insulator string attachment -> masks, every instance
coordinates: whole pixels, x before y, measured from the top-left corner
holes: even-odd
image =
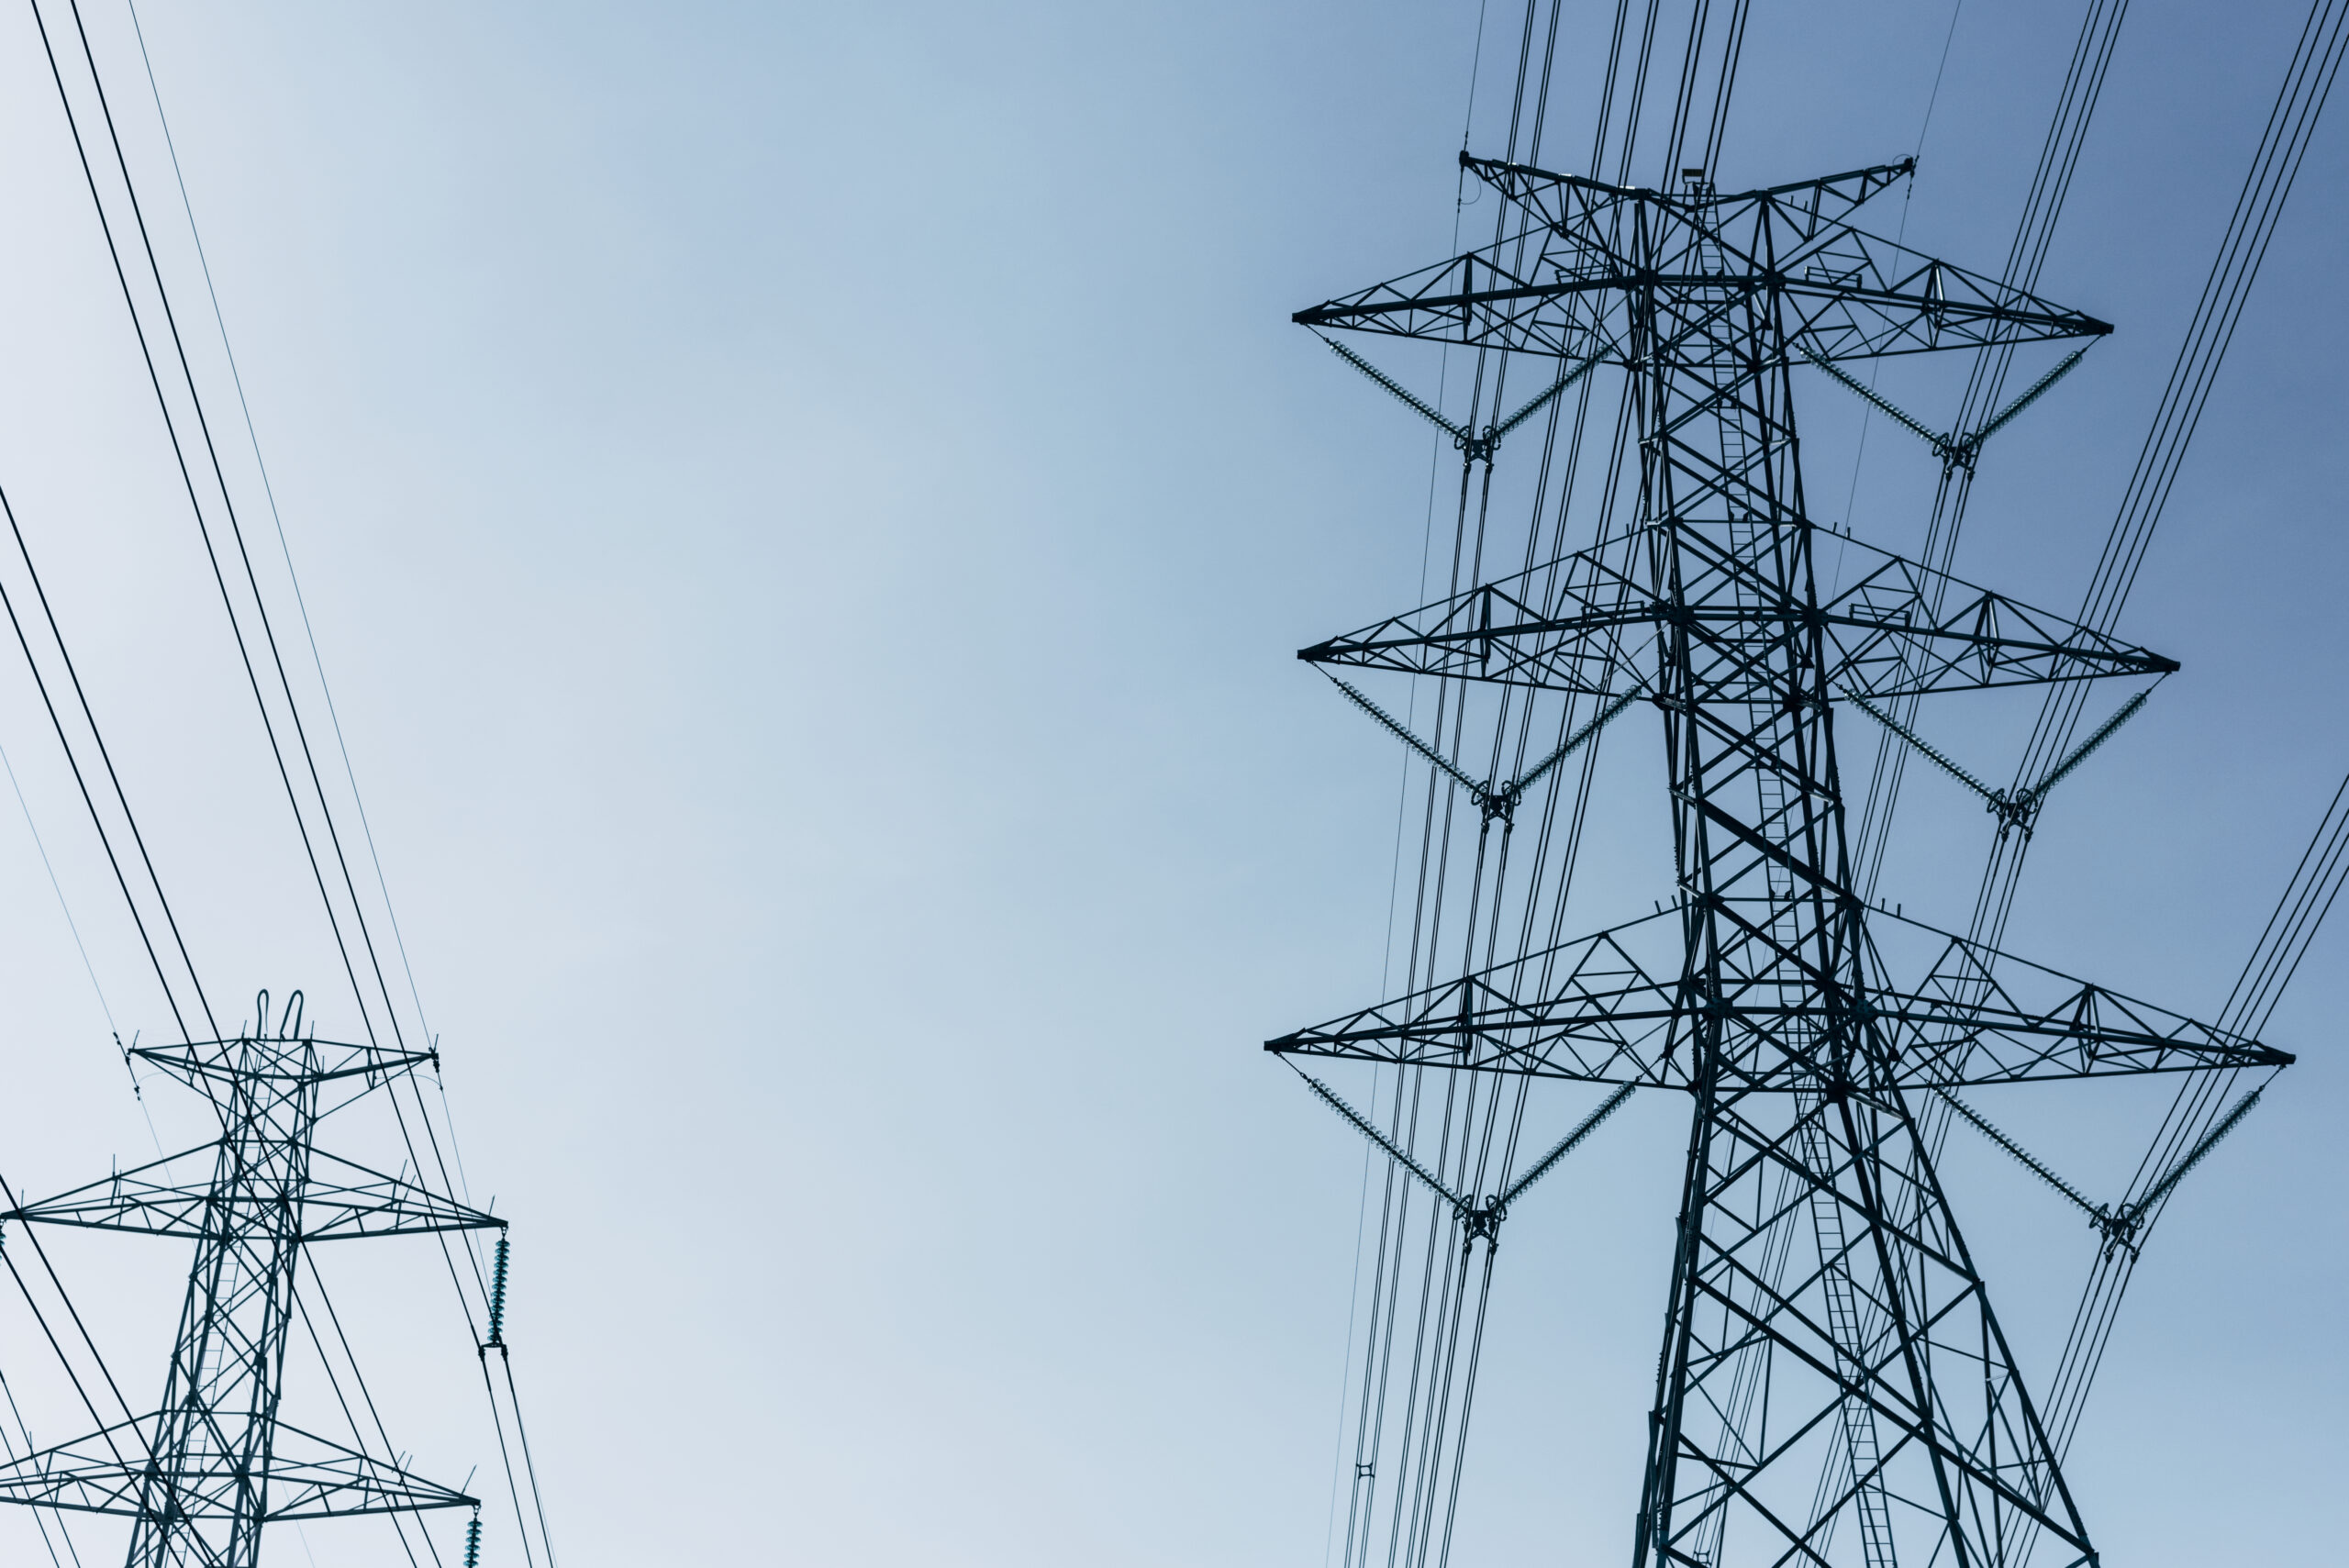
[[[483,1349],[496,1348],[504,1354],[507,1349],[503,1338],[503,1329],[510,1254],[510,1239],[501,1234],[495,1244],[493,1280],[488,1310],[488,1334]]]

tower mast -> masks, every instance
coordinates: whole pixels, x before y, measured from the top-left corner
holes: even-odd
[[[1297,315],[1300,324],[1553,358],[1566,379],[1606,366],[1629,376],[1640,498],[1632,526],[1588,550],[1302,651],[1308,662],[1653,706],[1664,738],[1675,873],[1673,905],[1654,916],[1268,1041],[1281,1054],[1673,1089],[1691,1102],[1685,1176],[1632,1563],[1709,1568],[1736,1562],[2013,1564],[2043,1539],[2062,1565],[2097,1556],[1943,1191],[1918,1113],[1925,1097],[1969,1085],[2288,1063],[2287,1054],[1868,907],[1852,885],[1835,734],[1837,708],[1989,687],[2165,673],[2171,661],[1841,537],[1850,585],[1821,589],[1796,433],[1794,369],[1896,355],[2096,339],[2110,329],[2092,317],[1872,237],[1848,219],[1911,171],[1908,162],[1726,195],[1692,171],[1676,192],[1631,187],[1462,156],[1515,219],[1494,245]]]

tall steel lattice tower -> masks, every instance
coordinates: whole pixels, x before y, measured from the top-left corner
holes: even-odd
[[[327,1154],[315,1145],[317,1122],[434,1060],[429,1052],[321,1041],[301,1031],[298,995],[273,1036],[263,993],[257,1023],[239,1038],[136,1050],[134,1055],[204,1095],[222,1123],[218,1140],[12,1211],[0,1219],[193,1240],[195,1249],[161,1403],[153,1413],[0,1466],[0,1501],[132,1518],[128,1568],[254,1568],[266,1523],[362,1514],[478,1507],[475,1498],[280,1419],[284,1362],[305,1249],[326,1241],[504,1227],[505,1222],[403,1179]]]
[[[2166,673],[2170,661],[1822,528],[1806,508],[1795,421],[1796,373],[1885,356],[2092,339],[2110,330],[2096,319],[1865,234],[1847,219],[1910,171],[1907,163],[1727,195],[1691,173],[1678,192],[1630,188],[1462,155],[1464,167],[1508,206],[1503,239],[1427,270],[1297,314],[1302,324],[1547,358],[1564,385],[1603,367],[1621,371],[1637,450],[1636,515],[1594,546],[1303,651],[1301,659],[1581,704],[1590,729],[1642,701],[1657,713],[1664,743],[1676,892],[1657,915],[1457,977],[1267,1043],[1278,1054],[1678,1091],[1691,1102],[1686,1172],[1632,1562],[1715,1568],[1732,1562],[1942,1565],[2095,1562],[2096,1554],[1936,1172],[1927,1107],[1965,1086],[2288,1063],[2287,1054],[1870,907],[1854,889],[1835,734],[1838,713],[1858,706],[1881,722],[1925,695]],[[1406,734],[1494,819],[1513,812],[1530,781],[1473,783],[1453,760]],[[1489,1239],[1507,1200],[1456,1200],[1465,1236]],[[1489,461],[1493,428],[1462,444]]]

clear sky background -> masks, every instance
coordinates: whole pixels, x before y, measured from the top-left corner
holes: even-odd
[[[1492,148],[1516,16],[1465,5],[203,6],[160,0],[145,17],[157,74],[447,1084],[473,1192],[516,1220],[515,1353],[562,1563],[1315,1564],[1326,1551],[1364,1151],[1257,1043],[1375,996],[1386,927],[1398,758],[1292,651],[1416,602],[1434,447],[1423,428],[1286,321],[1289,311],[1448,253],[1459,144]],[[2337,102],[2311,152],[2121,628],[2186,667],[2047,811],[2007,946],[2187,1012],[2215,1012],[2348,761],[2340,468],[2349,108]],[[227,997],[303,984],[329,1025],[347,1018],[157,427],[29,23],[0,19],[0,465],[208,984]],[[2272,1030],[2302,1062],[2176,1203],[2138,1275],[2070,1476],[2111,1563],[2318,1561],[2335,1549],[2342,1438],[2343,927],[2322,936]],[[2299,26],[2300,6],[2137,0],[2042,288],[2120,327],[1987,461],[1958,570],[2041,605],[2077,603]],[[1613,1562],[1629,1547],[1685,1112],[1642,1100],[1510,1223],[1457,1561]],[[2001,263],[2077,25],[2076,6],[1759,3],[1720,181],[1765,183],[1899,158],[1923,147],[1906,241],[1987,272]],[[22,673],[0,673],[0,733],[89,950],[103,1009],[12,802],[0,796],[0,1175],[48,1192],[150,1151],[107,1031],[166,1026]],[[344,1264],[371,1373],[433,1474],[494,1465],[465,1331],[422,1252]],[[2050,1367],[2092,1236],[2027,1177],[1979,1159],[1951,1182],[2028,1370]],[[64,1258],[126,1383],[160,1385],[177,1258],[114,1241]],[[1988,822],[1915,770],[1886,891],[1928,918],[1963,922]],[[2092,1191],[2119,1189],[2153,1102],[2125,1094],[2016,1124]],[[1913,550],[1931,460],[1877,429],[1849,506],[1856,532]],[[1652,802],[1596,828],[1594,910],[1661,895],[1669,856]],[[1850,409],[1815,388],[1814,509],[1840,518],[1852,468]],[[386,1534],[315,1525],[276,1562],[387,1562]],[[1553,106],[1560,145],[1584,145],[1594,108],[1575,87]],[[1596,5],[1569,22],[1578,82],[1605,22]],[[120,45],[119,0],[86,0],[101,46]],[[151,1089],[161,1143],[199,1121]],[[159,210],[169,166],[130,128]]]

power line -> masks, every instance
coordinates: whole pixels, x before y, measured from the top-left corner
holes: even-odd
[[[103,189],[41,0],[32,0],[31,10],[181,478],[289,806],[372,1050],[377,1027],[370,995],[380,1000],[384,1022],[396,1044],[406,1034],[398,1018],[399,1009],[386,983],[363,899],[359,892],[270,612],[265,592],[242,530],[233,490],[216,441],[88,30],[77,0],[68,0],[73,39],[78,44],[79,65],[105,132],[104,144],[111,155],[110,177],[126,206],[129,228],[144,263],[143,282],[151,290],[151,308],[161,313],[151,334],[146,306],[134,288],[106,193]],[[315,628],[309,619],[232,349],[228,344],[217,291],[197,230],[142,29],[134,9],[130,19],[184,207],[186,209],[202,277],[219,329],[239,411],[243,418],[323,695],[326,700],[339,753],[359,812],[378,892],[388,914],[391,906],[379,852],[376,850],[350,762],[350,753],[318,654]],[[129,829],[146,873],[146,880],[200,1004],[204,1002],[191,962],[35,572],[20,529],[15,530],[20,555],[40,600],[50,639],[75,690],[83,720],[111,784],[116,806]],[[149,935],[140,900],[133,891],[57,704],[52,699],[23,621],[9,599],[6,607],[175,1017],[179,1013],[170,974],[165,971],[161,953]],[[284,721],[288,724],[300,756],[300,773],[307,789],[306,800],[280,737],[279,720],[256,663],[245,617],[250,615],[273,674],[274,693],[282,702]],[[440,1137],[418,1084],[407,1085],[443,1193],[455,1190]],[[236,560],[249,607],[241,607],[218,547],[208,510],[217,501]],[[417,1140],[396,1095],[390,1102],[401,1139],[409,1151],[409,1166],[420,1173],[426,1169]],[[391,927],[420,1025],[424,1017],[412,967],[394,914]],[[471,1309],[444,1230],[440,1231],[442,1252],[462,1306],[470,1320]],[[163,342],[176,369],[174,384],[184,400],[184,413],[168,389],[156,343]],[[355,956],[347,939],[345,919],[358,939],[372,985],[362,985]],[[313,832],[313,812],[336,873],[335,885],[331,886]],[[536,1477],[526,1458],[540,1540],[546,1541],[543,1504],[535,1499]],[[507,1398],[518,1423],[521,1415],[509,1368]],[[200,485],[191,451],[201,451],[206,484]],[[206,1024],[215,1037],[220,1033],[205,1004]],[[479,1256],[468,1252],[479,1287]],[[193,433],[183,436],[183,418],[193,418]],[[200,1073],[193,1080],[210,1090],[211,1079]],[[492,1413],[496,1416],[496,1395],[491,1390]],[[184,1020],[181,1038],[191,1034]],[[5,597],[5,584],[0,584],[0,597]]]

